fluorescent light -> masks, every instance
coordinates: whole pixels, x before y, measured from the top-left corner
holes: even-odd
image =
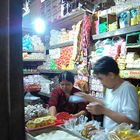
[[[45,25],[45,23],[43,19],[39,18],[37,18],[34,22],[34,28],[37,33],[44,33],[46,28]]]

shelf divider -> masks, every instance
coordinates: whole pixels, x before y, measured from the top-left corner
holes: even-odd
[[[97,40],[111,37],[121,35],[127,34],[128,33],[140,31],[140,24],[137,25],[133,26],[132,26],[125,28],[117,29],[117,30],[104,33],[96,35],[92,35],[92,39],[95,40]]]

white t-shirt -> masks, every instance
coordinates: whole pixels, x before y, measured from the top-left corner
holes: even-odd
[[[133,85],[127,81],[125,81],[114,91],[110,90],[112,89],[107,89],[105,96],[105,104],[107,108],[115,112],[118,112],[123,114],[129,118],[130,119],[136,122],[139,122],[139,114],[138,99],[138,95]],[[112,130],[117,125],[119,125],[116,122],[109,118],[110,117],[105,116],[104,119],[104,128],[109,129],[107,130]]]

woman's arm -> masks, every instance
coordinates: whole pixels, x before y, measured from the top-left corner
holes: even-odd
[[[73,115],[71,116],[78,117],[82,115],[86,115],[87,114],[85,110],[81,110],[81,111],[75,114],[71,114]]]
[[[87,94],[82,92],[78,92],[76,93],[75,94],[75,95],[80,96],[82,97],[90,103],[93,102],[97,102],[101,104],[105,104],[104,103],[102,100],[98,99],[95,97],[89,94]]]

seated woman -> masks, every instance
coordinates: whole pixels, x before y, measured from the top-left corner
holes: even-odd
[[[56,89],[55,88],[51,94],[51,96],[49,100],[49,111],[50,115],[54,115],[60,112],[66,112],[74,116],[75,117],[79,117],[81,115],[86,115],[86,104],[85,102],[81,102],[75,103],[69,101],[69,97],[80,91],[80,90],[76,88],[72,85],[74,85],[74,76],[71,72],[65,71],[60,74],[59,79],[60,87],[59,85]]]

